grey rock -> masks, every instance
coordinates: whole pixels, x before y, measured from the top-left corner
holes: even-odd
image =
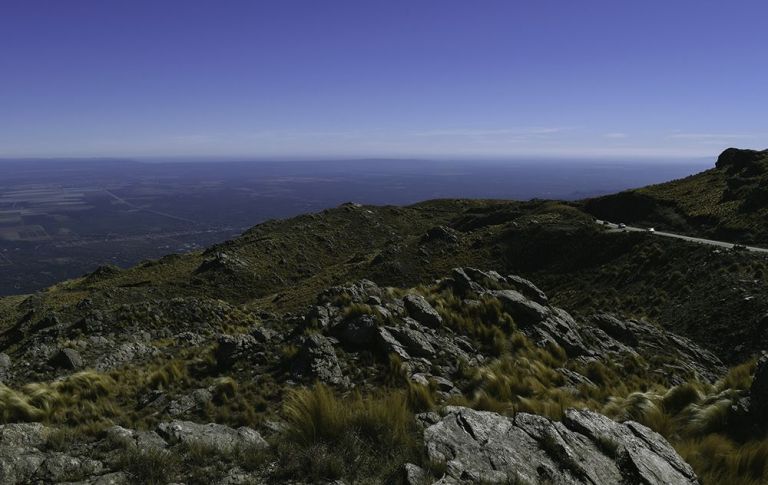
[[[570,409],[566,411],[563,423],[568,429],[586,436],[594,442],[611,444],[624,473],[637,478],[638,483],[664,484],[683,483],[698,483],[693,469],[677,453],[662,436],[642,425],[631,421],[620,424],[600,414],[591,411]]]
[[[155,347],[141,342],[127,342],[111,349],[105,349],[104,353],[97,358],[94,368],[100,371],[104,371],[114,369],[136,361],[140,359],[146,359],[157,355],[161,352]]]
[[[666,363],[661,371],[667,371],[671,384],[679,384],[691,378],[696,378],[713,383],[725,373],[725,365],[711,352],[704,349],[689,339],[666,331],[658,326],[644,320],[624,319],[608,314],[597,314],[581,327],[581,334],[595,355],[605,355],[611,353],[636,353],[646,356],[665,356],[674,364]]]
[[[421,243],[440,241],[453,244],[457,243],[459,239],[458,232],[455,230],[445,226],[437,226],[430,228],[420,239]]]
[[[632,422],[620,424],[592,411],[568,410],[562,423],[553,422],[544,417],[523,413],[511,417],[459,407],[447,407],[445,417],[423,430],[426,453],[430,461],[446,464],[446,475],[441,483],[552,483],[575,484],[632,483],[657,484],[694,484],[698,482],[692,470],[662,437],[643,426]]]
[[[133,482],[125,472],[113,472],[102,475],[88,478],[83,481],[77,482],[71,482],[67,485],[131,485]]]
[[[403,467],[402,480],[407,485],[423,485],[428,482],[428,475],[426,471],[420,467],[414,464],[410,463],[406,463]]]
[[[248,263],[242,259],[222,251],[216,251],[205,256],[207,256],[195,271],[196,273],[217,272],[234,273],[246,271],[248,270]]]
[[[327,383],[345,386],[349,385],[349,379],[343,375],[339,362],[332,344],[328,338],[318,334],[310,334],[312,335],[302,337],[300,341],[300,349],[294,360],[292,367],[293,375],[314,378]]]
[[[327,306],[314,306],[310,308],[305,317],[305,321],[310,323],[314,328],[324,329],[330,326],[336,314]]]
[[[259,326],[254,328],[250,331],[250,335],[258,342],[263,344],[270,342],[275,339],[279,337],[278,333],[271,329],[267,328],[263,326]]]
[[[592,321],[595,325],[611,337],[631,347],[637,346],[639,342],[636,333],[636,326],[631,322],[620,320],[614,316],[609,314],[599,314],[592,317]]]
[[[534,325],[542,321],[549,316],[550,313],[547,308],[540,304],[530,300],[521,293],[514,290],[494,290],[487,293],[500,301],[505,312],[509,313],[520,326],[529,326]]]
[[[224,453],[237,449],[252,448],[263,449],[269,446],[259,433],[251,428],[245,427],[234,429],[227,426],[213,423],[205,424],[199,424],[188,421],[173,421],[159,424],[156,431],[170,444],[180,443],[188,445],[198,445]]]
[[[565,379],[567,385],[575,387],[583,385],[593,388],[597,388],[596,384],[587,377],[579,373],[569,369],[565,368],[558,368],[554,369],[561,374]]]
[[[420,295],[411,294],[405,296],[403,300],[406,310],[411,317],[420,323],[428,327],[437,328],[442,325],[442,318],[436,310]]]
[[[509,275],[505,277],[505,282],[528,298],[539,304],[544,305],[548,305],[548,298],[545,293],[530,281],[521,277],[514,275]]]
[[[131,446],[136,446],[139,450],[156,449],[163,449],[167,447],[167,443],[154,431],[143,431],[130,429],[119,426],[112,426],[105,431],[107,439],[116,444]]]
[[[35,479],[45,482],[51,483],[62,482],[73,476],[89,476],[101,474],[103,470],[103,465],[101,462],[84,457],[76,457],[60,452],[48,452],[44,454],[44,458],[34,475]]]
[[[372,296],[382,297],[382,290],[374,282],[364,279],[357,282],[344,286],[337,286],[327,289],[318,296],[318,303],[335,303],[342,295],[354,303],[365,303]]]
[[[341,343],[348,347],[357,349],[362,348],[370,348],[376,339],[377,335],[377,326],[375,318],[372,315],[364,314],[353,318],[340,322],[331,329],[331,333],[339,339]]]
[[[55,483],[64,481],[73,476],[90,476],[102,473],[103,467],[101,462],[87,458],[72,456],[62,452],[45,451],[45,445],[47,437],[52,430],[38,423],[26,423],[22,424],[0,425],[0,483],[7,484],[34,483]]]
[[[433,358],[437,352],[433,344],[435,340],[420,330],[418,324],[411,325],[405,325],[397,327],[386,327],[395,339],[397,339],[409,354],[418,357]]]
[[[70,370],[78,370],[84,367],[83,360],[79,352],[70,348],[62,348],[50,359],[50,363],[53,367]]]
[[[173,417],[179,416],[199,408],[203,406],[214,398],[210,390],[201,388],[195,390],[191,393],[169,403],[167,410],[168,414]]]
[[[206,341],[206,337],[196,333],[187,331],[176,334],[172,337],[181,344],[193,346],[200,345]]]
[[[407,361],[411,360],[411,357],[400,342],[392,335],[386,327],[377,328],[377,346],[384,355],[395,354],[403,361]]]
[[[750,411],[758,420],[764,423],[768,420],[768,354],[763,354],[758,361],[757,364],[750,389]]]
[[[245,334],[238,334],[232,335],[226,334],[218,337],[217,342],[218,344],[214,354],[218,365],[223,368],[227,368],[233,365],[237,361],[241,359],[247,359],[250,355],[254,354],[259,347],[259,344],[253,336]]]
[[[522,331],[540,345],[552,343],[563,347],[569,356],[589,355],[593,353],[584,342],[578,330],[579,326],[568,312],[558,308],[545,306],[528,299],[518,291],[512,290],[495,290],[487,293],[500,301],[505,312],[509,313]]]
[[[485,291],[486,289],[479,284],[473,281],[472,279],[463,268],[454,268],[451,273],[450,277],[445,280],[444,284],[450,288],[455,294],[462,296],[467,296],[473,293],[480,293]]]

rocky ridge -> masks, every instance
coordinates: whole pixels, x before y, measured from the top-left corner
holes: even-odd
[[[190,471],[171,467],[179,477],[208,472],[220,483],[270,483],[280,462],[275,456],[290,430],[279,409],[255,426],[230,426],[206,420],[209,410],[224,405],[238,392],[232,381],[279,385],[280,397],[303,385],[323,383],[341,393],[353,391],[367,393],[392,386],[429,394],[434,411],[413,417],[428,463],[412,463],[402,467],[403,480],[415,483],[572,483],[697,483],[696,475],[664,438],[633,420],[620,423],[598,412],[575,408],[551,411],[558,401],[598,405],[605,372],[639,372],[655,386],[676,386],[692,380],[712,384],[723,376],[725,369],[717,357],[686,338],[667,332],[650,322],[606,313],[580,318],[550,304],[550,298],[532,282],[519,276],[462,267],[427,286],[408,289],[381,287],[368,279],[325,289],[304,312],[280,314],[249,311],[220,302],[194,299],[146,302],[102,313],[89,308],[84,318],[70,322],[55,315],[29,329],[21,325],[7,335],[19,351],[0,360],[10,381],[21,381],[36,373],[58,377],[50,387],[66,402],[70,379],[86,379],[92,372],[139,368],[168,351],[200,353],[186,367],[218,379],[201,383],[140,388],[120,405],[151,423],[148,428],[112,425],[90,440],[76,439],[60,452],[55,448],[61,425],[5,424],[9,439],[0,438],[0,470],[6,483],[48,482],[133,483],[140,475],[130,460],[168,460],[176,466],[193,452],[225,457],[218,465],[185,464]],[[524,387],[505,398],[498,388],[499,378]],[[498,412],[472,410],[486,398],[506,407]],[[260,457],[246,470],[237,463],[244,451]],[[86,388],[95,400],[110,399],[108,389]],[[762,376],[753,387],[754,403],[763,403]],[[555,399],[543,408],[550,417],[535,414],[537,400]],[[742,406],[746,417],[758,415],[757,404]],[[39,356],[37,367],[22,365],[30,356]],[[507,376],[506,364],[515,372],[528,367],[527,373]]]

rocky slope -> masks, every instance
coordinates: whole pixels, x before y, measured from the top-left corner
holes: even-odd
[[[749,404],[750,390],[726,385],[726,369],[714,354],[649,322],[602,313],[578,319],[550,303],[550,298],[526,278],[460,267],[429,285],[405,289],[382,287],[368,280],[327,288],[299,313],[255,312],[221,302],[184,299],[146,301],[101,312],[81,302],[82,319],[57,317],[7,332],[4,378],[0,401],[5,422],[39,421],[46,424],[8,424],[0,429],[0,470],[3,482],[162,483],[180,480],[190,483],[263,483],[343,479],[351,482],[466,483],[601,483],[614,478],[630,483],[697,483],[696,474],[662,436],[646,428],[666,419],[682,423],[693,416],[722,431],[707,415],[727,403],[730,424],[756,419],[759,407]],[[696,435],[699,428],[658,428],[675,440]],[[393,429],[400,430],[383,449],[376,448]]]

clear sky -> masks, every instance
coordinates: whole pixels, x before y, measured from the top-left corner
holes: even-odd
[[[639,1],[609,0],[247,0],[0,0],[0,156],[121,156],[220,155],[266,157],[393,157],[646,156],[683,157],[713,156],[727,146],[762,148],[768,147],[768,1],[653,0]]]

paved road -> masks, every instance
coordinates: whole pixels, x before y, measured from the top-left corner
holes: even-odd
[[[648,233],[656,236],[669,237],[685,240],[691,242],[715,246],[730,249],[734,247],[733,243],[726,242],[693,237],[659,231],[655,231],[651,233]],[[613,231],[644,232],[648,232],[648,230],[646,229],[628,226],[620,229],[618,224],[611,223],[606,221],[596,220],[596,223]],[[752,252],[763,253],[768,254],[768,249],[751,246],[746,246],[746,249]]]

